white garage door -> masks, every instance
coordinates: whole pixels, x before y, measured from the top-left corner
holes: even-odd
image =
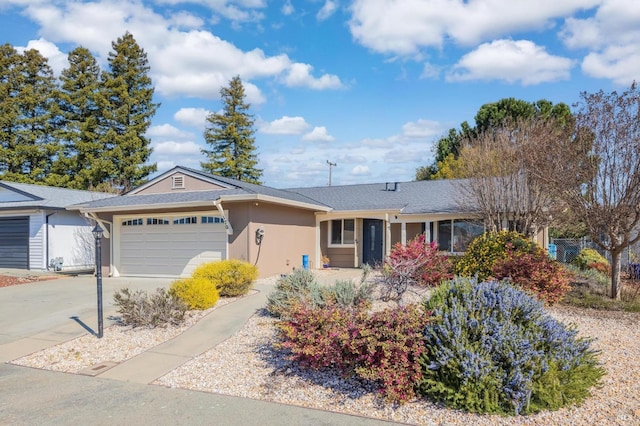
[[[227,235],[224,222],[219,215],[196,213],[176,215],[148,215],[132,217],[120,217],[118,221],[120,225],[119,252],[119,275],[168,276],[187,276],[201,263],[217,260],[226,259],[227,247]]]

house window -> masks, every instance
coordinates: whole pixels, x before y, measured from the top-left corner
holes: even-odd
[[[193,216],[191,217],[183,217],[174,219],[173,222],[174,225],[181,224],[197,224],[197,217]]]
[[[224,223],[224,221],[221,217],[213,216],[202,216],[201,219],[201,223],[204,224],[211,224]]]
[[[465,252],[470,242],[475,238],[484,232],[484,226],[482,221],[457,219],[453,220],[439,221],[437,224],[437,240],[439,250],[460,253]]]
[[[184,183],[184,176],[180,175],[174,175],[176,176],[172,176],[172,189],[183,189],[185,188]]]
[[[136,226],[143,225],[143,219],[141,218],[137,218],[139,219],[131,219],[123,220],[122,222],[122,226]]]
[[[331,220],[330,233],[329,240],[331,245],[350,245],[354,244],[355,238],[355,219],[341,219],[339,220]]]
[[[167,225],[169,224],[169,220],[165,218],[147,218],[146,223],[148,225]]]

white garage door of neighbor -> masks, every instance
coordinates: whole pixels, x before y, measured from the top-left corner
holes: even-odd
[[[219,215],[204,215],[200,213],[175,216],[161,214],[119,218],[120,228],[119,259],[119,275],[174,276],[189,276],[199,264],[211,261],[226,259],[227,247],[227,235],[224,222]]]

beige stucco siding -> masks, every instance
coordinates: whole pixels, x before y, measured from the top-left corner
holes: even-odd
[[[225,189],[222,187],[214,184],[185,174],[175,173],[148,186],[135,193],[136,195],[143,194],[153,194],[177,192],[194,191],[208,190]],[[173,188],[172,180],[172,176],[183,176],[184,188]]]
[[[303,255],[309,255],[310,268],[316,268],[314,261],[316,252],[315,243],[315,216],[313,211],[260,202],[259,204],[253,203],[241,203],[242,207],[228,204],[233,212],[237,209],[245,209],[248,222],[245,227],[244,235],[234,240],[231,246],[244,244],[247,249],[248,257],[247,261],[253,264],[257,262],[258,269],[261,277],[291,272],[294,268],[301,269]],[[261,247],[256,244],[256,232],[261,227],[264,231]],[[240,254],[240,250],[236,251],[234,246],[233,253]],[[236,220],[234,216],[230,214],[232,221]],[[236,229],[236,224],[232,222],[232,226]]]

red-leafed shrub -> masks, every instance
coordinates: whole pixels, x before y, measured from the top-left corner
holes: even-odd
[[[371,314],[362,306],[355,309],[349,309],[333,305],[322,308],[315,308],[298,302],[291,310],[289,319],[278,323],[280,341],[277,346],[290,350],[290,359],[312,369],[335,368],[345,375],[355,374],[364,379],[376,382],[387,399],[402,403],[414,398],[416,394],[414,388],[421,378],[420,356],[426,351],[423,342],[423,332],[429,316],[420,305],[413,305],[386,310]]]
[[[443,281],[453,278],[452,269],[452,264],[448,257],[438,252],[437,246],[437,242],[425,243],[425,235],[420,235],[411,240],[405,245],[398,243],[394,245],[389,256],[385,261],[386,269],[392,273],[396,270],[402,270],[401,274],[413,280],[415,284],[423,286],[437,286]]]
[[[541,299],[551,304],[558,302],[570,289],[571,274],[557,262],[549,258],[541,248],[537,247],[530,252],[524,252],[508,248],[504,256],[495,262],[492,269],[493,277],[500,280],[507,278],[514,284],[526,290],[533,292]]]

